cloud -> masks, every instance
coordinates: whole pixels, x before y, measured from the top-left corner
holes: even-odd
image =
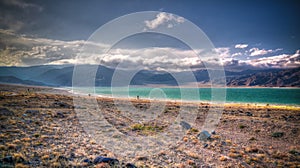
[[[44,9],[40,6],[35,4],[25,2],[22,0],[3,0],[3,3],[6,5],[11,6],[15,6],[23,9],[28,8],[35,9],[39,11],[41,11]]]
[[[219,48],[215,48],[215,50],[220,57],[222,58],[226,58],[230,57],[230,48],[228,47],[221,47]]]
[[[35,21],[34,17],[38,14],[43,11],[43,7],[40,6],[36,4],[26,2],[22,0],[4,0],[0,1],[0,28],[3,29],[10,29],[14,31],[18,32],[28,25],[32,25]]]
[[[182,71],[189,70],[192,68],[205,69],[204,62],[208,62],[212,65],[223,65],[228,70],[239,70],[263,68],[285,68],[300,67],[300,50],[298,50],[293,54],[284,54],[261,58],[251,57],[253,59],[245,60],[239,60],[234,57],[243,53],[238,53],[230,54],[230,48],[226,47],[218,48],[214,50],[219,54],[221,62],[214,58],[203,55],[201,51],[186,50],[182,49],[167,47],[135,48],[132,49],[116,48],[111,49],[109,53],[103,53],[108,46],[109,45],[83,41],[84,40],[66,41],[56,40],[41,38],[35,38],[17,35],[14,32],[0,29],[0,38],[6,40],[0,47],[0,66],[23,66],[42,65],[49,64],[53,65],[70,64],[99,64],[110,67],[124,69],[145,69],[149,70]],[[82,52],[82,46],[88,47],[88,51]]]
[[[162,25],[167,25],[167,28],[172,28],[174,25],[185,22],[184,21],[184,18],[175,16],[176,15],[166,13],[164,12],[159,12],[161,13],[157,14],[155,19],[151,20],[146,20],[145,23],[147,28],[150,29],[154,29]]]
[[[240,52],[236,53],[235,53],[230,56],[234,57],[240,56],[244,55]]]
[[[46,64],[60,64],[67,61],[69,59],[75,59],[78,54],[81,50],[82,46],[86,45],[86,47],[90,49],[91,52],[98,51],[108,46],[105,45],[91,42],[87,42],[82,40],[68,41],[55,40],[42,38],[34,38],[23,36],[17,35],[12,31],[4,30],[0,29],[0,38],[6,40],[1,44],[0,53],[0,66],[28,66]],[[82,63],[87,63],[92,61],[81,59]],[[93,54],[85,53],[88,55],[92,55]],[[74,63],[74,61],[70,61],[70,63]]]
[[[237,44],[236,43],[235,48],[243,49],[248,47],[248,44]]]
[[[300,67],[300,50],[298,50],[293,54],[283,54],[274,56],[258,58],[259,59],[253,59],[245,62],[255,67],[264,68],[293,68]]]
[[[233,58],[223,58],[222,60],[222,64],[226,70],[238,70],[255,69],[259,69],[278,68],[295,68],[300,67],[300,50],[298,50],[293,54],[284,54],[266,57],[244,60],[240,60]]]
[[[198,66],[202,65],[202,62],[198,56],[191,50],[183,50],[174,48],[162,47],[150,47],[152,48],[130,49],[114,49],[109,53],[103,57],[100,62],[103,65],[111,67],[117,67],[121,69],[134,69],[139,68],[137,69],[159,70],[176,71],[187,70],[193,66]]]
[[[267,54],[276,52],[282,50],[282,49],[271,50],[270,48],[269,50],[254,48],[252,48],[248,51],[250,52],[250,56],[255,56],[266,55]]]

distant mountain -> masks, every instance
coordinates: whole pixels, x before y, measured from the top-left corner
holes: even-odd
[[[0,82],[33,85],[62,86],[72,86],[72,81],[74,66],[67,66],[44,66],[22,67],[0,67]],[[231,71],[225,71],[227,86],[253,86],[276,87],[300,87],[300,68],[295,68],[293,69],[270,69],[246,70],[237,72]],[[190,79],[191,73],[185,71],[172,73],[144,70],[142,70],[135,74],[131,81],[131,85],[163,84],[165,85],[176,86],[179,82],[182,84],[187,84],[195,80]],[[95,86],[111,86],[112,77],[115,71],[114,69],[96,65],[79,65],[81,70],[91,72],[86,74],[92,74],[92,69],[98,69],[96,75],[95,82]],[[192,72],[199,83],[204,84],[210,84],[210,78],[207,70],[197,70]],[[126,77],[126,75],[122,75],[117,83],[121,83],[126,79],[122,79],[123,76]],[[126,74],[131,71],[119,70],[118,72]],[[178,81],[175,79],[181,79]]]
[[[275,87],[299,87],[300,85],[300,68],[296,68],[294,69],[272,69],[261,71],[255,72],[248,74],[243,75],[234,77],[228,80],[227,85],[230,86],[254,86]]]
[[[13,76],[0,76],[0,82],[3,83],[19,84],[31,85],[44,86],[45,84],[41,82],[37,82],[29,80],[23,80]]]

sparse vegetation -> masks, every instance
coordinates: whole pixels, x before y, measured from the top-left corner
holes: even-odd
[[[239,126],[240,129],[244,129],[246,126],[241,124]]]
[[[293,149],[289,151],[290,154],[295,155],[300,155],[300,152],[297,151]]]
[[[274,132],[274,134],[273,132],[271,136],[275,138],[279,138],[284,136],[284,132]]]
[[[136,124],[135,124],[131,126],[131,130],[133,131],[137,131],[142,133],[145,134],[150,133],[154,133],[162,131],[164,127],[163,126],[153,125]]]

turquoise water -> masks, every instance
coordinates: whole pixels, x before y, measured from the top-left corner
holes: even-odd
[[[270,104],[281,104],[296,105],[300,105],[300,88],[226,88],[226,103],[247,103]],[[182,91],[178,88],[160,88],[134,87],[129,87],[129,97],[134,97],[135,99],[138,94],[140,98],[163,99],[180,100],[180,99],[188,101],[211,101],[211,88],[182,88]],[[113,88],[113,95],[110,87],[95,87],[95,93],[103,96],[124,97],[128,97],[128,95],[125,87]],[[197,96],[188,96],[191,95],[195,95],[192,93],[198,93],[200,94]],[[216,90],[220,89],[220,93],[223,90],[217,87]],[[181,95],[183,92],[186,96]]]

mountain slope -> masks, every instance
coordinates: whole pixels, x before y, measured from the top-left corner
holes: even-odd
[[[30,85],[34,85],[41,86],[45,85],[44,83],[40,82],[33,81],[29,80],[23,80],[13,76],[1,76],[0,78],[0,82],[3,83],[21,84]]]
[[[275,69],[271,70],[261,71],[255,73],[244,75],[238,77],[234,77],[227,82],[227,86],[255,86],[276,87],[300,87],[300,68],[297,68],[293,69]]]

